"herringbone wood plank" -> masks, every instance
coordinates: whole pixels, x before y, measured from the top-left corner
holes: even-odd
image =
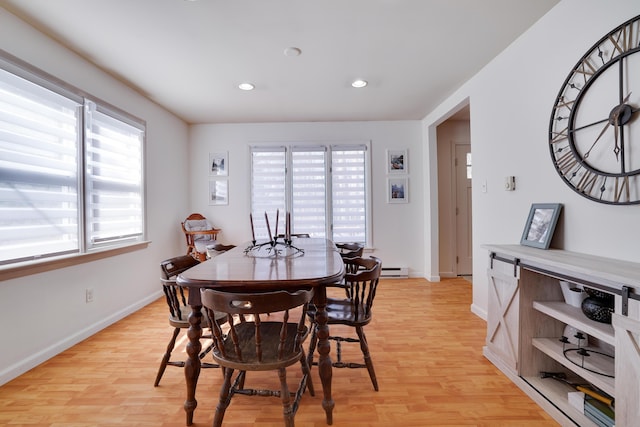
[[[374,309],[374,320],[366,329],[380,388],[379,392],[374,391],[365,369],[333,369],[334,426],[362,427],[367,426],[557,426],[551,418],[482,356],[486,324],[470,312],[471,284],[463,279],[452,279],[434,283],[419,279],[385,280],[381,281]],[[185,398],[184,374],[180,368],[168,367],[159,387],[153,387],[156,370],[171,333],[164,300],[159,300],[10,382],[0,388],[0,425],[72,427],[97,426],[185,426],[185,415],[182,405]],[[231,427],[252,426],[267,427],[283,425],[279,399],[236,396],[225,414],[224,425]],[[194,418],[194,426],[211,426],[222,377],[218,369],[202,370],[197,391],[198,406]],[[317,367],[312,372],[317,396],[304,395],[296,419],[297,426],[326,426]],[[277,376],[273,373],[251,373],[247,381],[277,388]],[[353,344],[343,350],[345,360],[360,361],[359,345]],[[184,357],[184,335],[175,357]],[[291,379],[297,379],[298,366],[287,371]],[[334,326],[331,333],[341,332]]]

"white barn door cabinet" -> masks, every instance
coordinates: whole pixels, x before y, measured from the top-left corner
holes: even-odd
[[[570,401],[570,393],[576,391],[575,386],[550,377],[546,373],[559,373],[575,384],[590,384],[614,399],[616,427],[635,427],[640,421],[640,263],[636,263],[553,249],[545,250],[519,245],[483,245],[488,251],[489,300],[486,345],[483,350],[486,357],[563,426],[598,426]],[[593,321],[586,317],[580,308],[565,303],[559,281],[568,281],[578,287],[588,287],[614,296],[615,306],[611,324]],[[564,342],[560,339],[568,330],[579,331],[589,338],[579,342]]]

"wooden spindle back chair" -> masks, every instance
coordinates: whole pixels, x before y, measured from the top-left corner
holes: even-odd
[[[314,394],[305,352],[302,345],[309,333],[309,328],[305,322],[308,305],[313,296],[313,290],[300,290],[293,292],[282,291],[259,293],[224,292],[212,289],[201,289],[202,303],[209,316],[225,315],[229,328],[225,335],[218,324],[212,324],[212,333],[214,344],[212,354],[216,363],[223,367],[225,376],[214,418],[214,427],[221,426],[225,412],[234,394],[238,394],[281,397],[285,424],[292,427],[302,394],[307,387],[311,395]],[[280,390],[257,390],[245,388],[245,371],[266,371],[277,370],[280,381]],[[302,369],[302,377],[295,393],[290,393],[286,378],[286,367],[300,362]],[[235,370],[240,371],[233,381],[233,374]],[[261,315],[268,319],[263,321]]]
[[[347,271],[354,271],[345,273],[344,283],[346,287],[347,298],[328,298],[326,307],[329,325],[336,324],[349,326],[354,328],[358,338],[346,337],[333,335],[328,338],[336,342],[337,359],[332,365],[337,368],[367,368],[372,383],[375,390],[379,389],[364,328],[371,321],[373,313],[372,309],[375,298],[381,270],[381,261],[375,257],[368,258],[348,258],[344,260]],[[364,364],[360,363],[346,363],[342,361],[341,344],[346,343],[359,343],[364,360]],[[309,365],[313,365],[313,354],[318,341],[317,334],[317,326],[315,322],[315,311],[312,307],[308,314],[314,324],[308,353]]]
[[[171,354],[175,347],[176,341],[181,331],[189,328],[188,316],[191,312],[191,307],[187,305],[187,297],[186,290],[182,287],[177,285],[176,279],[179,274],[200,263],[201,262],[189,255],[184,255],[164,260],[160,264],[162,274],[160,279],[169,311],[169,324],[174,328],[172,336],[168,344],[160,364],[154,384],[154,386],[158,386],[167,366],[185,367],[185,361],[171,361]],[[211,350],[212,346],[210,344],[199,354],[200,360]],[[202,328],[209,327],[209,322],[207,316],[202,316]],[[206,368],[217,367],[217,365],[209,363],[203,363],[201,367]],[[225,322],[224,317],[220,316],[216,319],[219,322]],[[204,336],[205,339],[210,337]]]

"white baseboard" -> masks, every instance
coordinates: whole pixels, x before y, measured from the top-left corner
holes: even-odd
[[[475,314],[482,319],[486,321],[487,319],[487,311],[482,309],[475,304],[472,304],[470,308],[470,311]]]

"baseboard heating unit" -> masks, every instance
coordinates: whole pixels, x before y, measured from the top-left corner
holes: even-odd
[[[408,278],[408,267],[382,267],[380,278]]]

